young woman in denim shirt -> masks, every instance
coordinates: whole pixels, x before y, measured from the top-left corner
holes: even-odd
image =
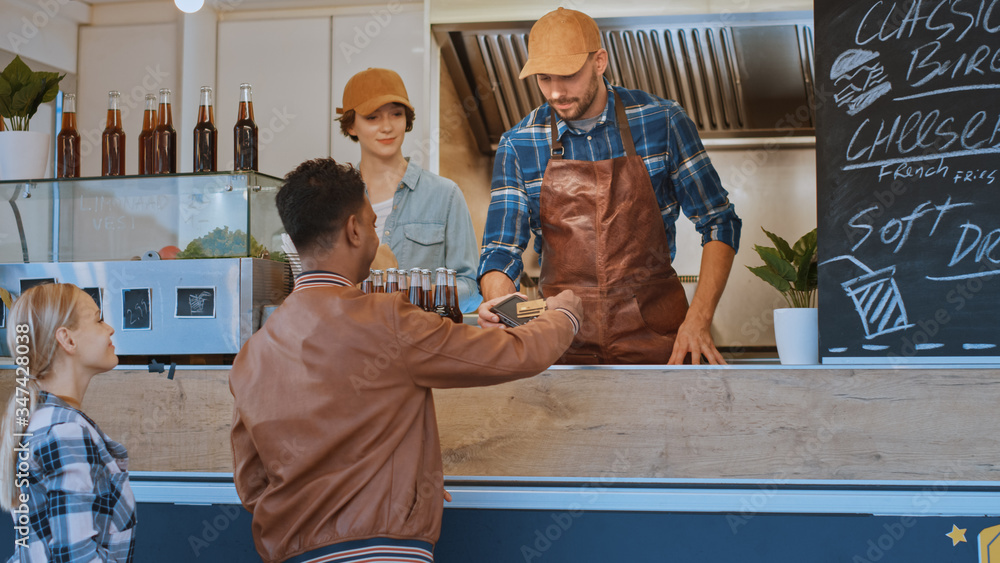
[[[476,281],[479,252],[469,211],[462,192],[454,182],[424,170],[403,156],[401,149],[405,133],[411,130],[415,115],[404,85],[398,74],[388,69],[370,68],[353,76],[345,87],[339,121],[342,134],[359,143],[362,156],[358,165],[377,216],[376,227],[381,243],[389,247],[402,269],[417,267],[433,270],[442,266],[455,271],[462,312],[474,312],[481,301]]]

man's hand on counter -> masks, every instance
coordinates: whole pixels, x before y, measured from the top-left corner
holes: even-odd
[[[701,323],[689,315],[678,329],[676,338],[671,356],[667,363],[671,365],[683,365],[686,354],[690,354],[692,364],[696,365],[701,364],[702,355],[706,359],[708,364],[723,365],[727,363],[716,347],[710,332],[711,320],[707,323]]]
[[[727,364],[715,345],[710,330],[715,311],[724,290],[734,260],[735,250],[724,242],[710,241],[703,246],[702,258],[698,285],[685,318],[679,328],[672,353],[667,363],[674,365],[683,364],[686,355],[690,353],[692,364],[700,364],[702,356],[711,364]]]

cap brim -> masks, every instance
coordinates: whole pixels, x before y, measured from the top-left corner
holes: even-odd
[[[588,58],[590,53],[581,53],[579,54],[554,56],[550,57],[530,57],[520,73],[519,78],[523,79],[536,74],[549,74],[561,76],[568,76],[574,74],[582,68]]]
[[[408,100],[401,96],[394,94],[388,94],[379,96],[366,101],[353,108],[358,115],[365,116],[369,115],[385,104],[390,103],[398,103],[407,107],[411,110],[414,109]]]

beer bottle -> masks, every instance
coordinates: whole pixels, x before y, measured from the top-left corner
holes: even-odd
[[[409,272],[409,287],[408,300],[413,304],[419,307],[423,308],[423,291],[421,282],[422,278],[420,268],[412,268]]]
[[[397,272],[399,291],[404,294],[404,298],[408,298],[409,288],[407,271],[405,269],[399,268]]]
[[[80,145],[80,136],[77,130],[76,125],[75,94],[65,94],[63,104],[62,127],[57,137],[57,149],[56,178],[78,178],[81,174]]]
[[[217,130],[214,124],[213,92],[211,87],[202,87],[199,111],[198,122],[194,129],[194,157],[193,172],[212,172],[217,171]]]
[[[234,170],[239,171],[249,170],[258,171],[258,128],[254,121],[253,108],[251,93],[251,84],[243,83],[240,87],[241,91],[237,122],[234,128]]]
[[[396,268],[388,268],[385,272],[385,293],[394,293],[399,291],[398,276]]]
[[[154,151],[153,174],[168,174],[176,172],[176,151],[177,147],[176,132],[172,124],[171,97],[171,90],[163,88],[159,92],[159,105],[157,113],[157,125],[154,131]]]
[[[122,128],[122,122],[120,106],[120,91],[110,91],[109,97],[106,128],[102,134],[102,176],[125,176],[126,135]]]
[[[457,281],[457,270],[447,269],[447,299],[449,310],[449,318],[457,323],[462,323],[464,319],[458,300]]]
[[[433,293],[431,288],[430,275],[430,271],[427,269],[421,269],[421,283],[423,296],[422,307],[424,310],[429,312],[434,310],[433,303]]]
[[[447,288],[448,284],[447,277],[447,271],[444,267],[435,269],[434,308],[434,312],[443,317],[450,317],[450,312],[448,304]]]
[[[383,274],[382,270],[377,269],[373,271],[373,293],[385,293],[385,288],[383,282]]]
[[[365,294],[369,294],[373,292],[373,270],[370,269],[370,275],[366,279],[361,282],[360,290]]]
[[[155,94],[147,94],[145,97],[145,105],[142,130],[138,138],[138,174],[143,175],[153,174],[154,150],[154,138],[153,134],[157,121],[157,112],[156,110],[157,98]]]

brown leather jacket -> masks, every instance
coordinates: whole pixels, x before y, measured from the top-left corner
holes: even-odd
[[[531,376],[545,370],[567,349],[574,336],[570,319],[560,311],[548,311],[521,328],[502,330],[460,325],[410,305],[401,294],[364,295],[353,287],[325,286],[294,291],[241,350],[231,370],[230,388],[235,400],[232,437],[236,489],[245,507],[253,514],[252,531],[257,550],[266,562],[282,561],[303,552],[339,542],[376,537],[423,540],[435,544],[439,536],[443,502],[443,476],[441,454],[431,388],[486,386]]]

